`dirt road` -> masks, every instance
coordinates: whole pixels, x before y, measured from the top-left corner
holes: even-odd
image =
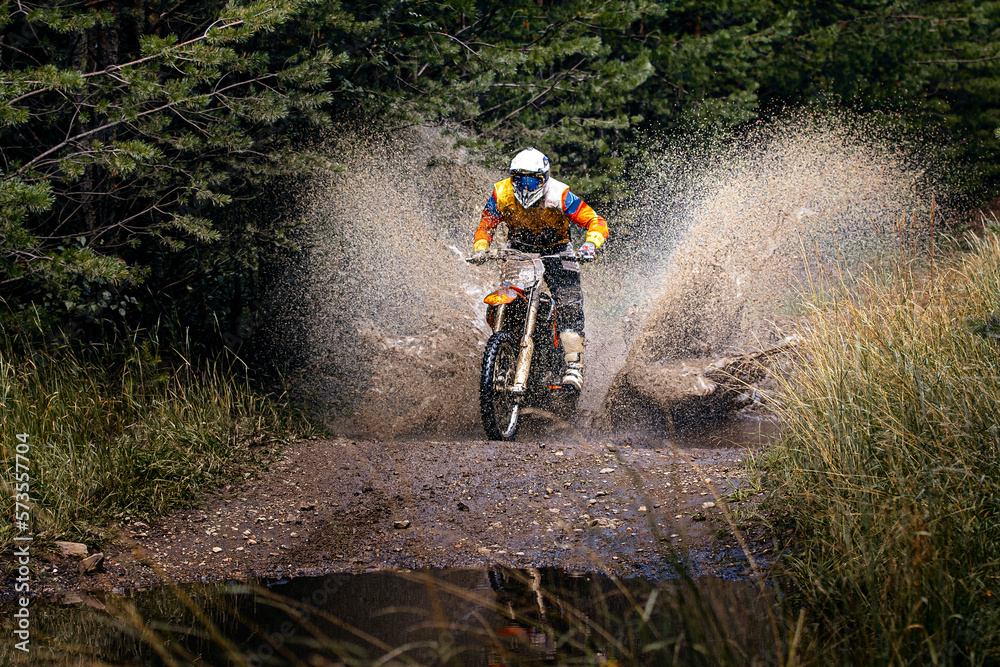
[[[105,547],[104,571],[82,576],[70,559],[48,563],[39,575],[46,590],[55,597],[68,590],[125,590],[157,585],[168,579],[176,582],[238,580],[256,576],[276,578],[381,568],[473,567],[495,562],[517,567],[544,566],[605,571],[656,578],[671,576],[677,555],[688,554],[696,572],[741,577],[749,576],[748,562],[722,513],[720,502],[728,499],[730,513],[747,534],[758,558],[767,563],[769,549],[756,507],[760,497],[748,489],[743,460],[755,441],[756,423],[716,431],[713,437],[671,443],[662,438],[621,436],[613,440],[528,435],[523,442],[386,442],[347,439],[302,441],[285,449],[261,475],[202,500],[196,509],[176,513],[151,526],[139,522],[123,524],[120,537]]]

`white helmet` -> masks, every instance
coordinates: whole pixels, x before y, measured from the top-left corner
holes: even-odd
[[[513,159],[510,166],[511,181],[515,198],[522,207],[528,208],[538,203],[542,200],[546,183],[549,177],[550,168],[548,159],[543,153],[529,146],[517,154]]]

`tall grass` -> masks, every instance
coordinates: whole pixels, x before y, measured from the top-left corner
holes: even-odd
[[[340,574],[300,579],[270,587],[261,584],[169,586],[128,596],[105,595],[103,613],[83,606],[72,609],[41,603],[33,609],[41,635],[31,658],[32,665],[131,665],[135,664],[196,665],[342,665],[355,667],[412,665],[605,666],[682,665],[686,666],[797,665],[793,652],[787,660],[773,644],[763,608],[775,600],[737,582],[682,580],[658,583],[552,570],[516,570],[495,566],[476,570],[371,572],[359,575]],[[0,662],[18,657],[11,643],[0,643]]]
[[[993,235],[974,242],[972,251],[917,278],[906,267],[869,273],[812,302],[801,349],[779,381],[778,396],[783,427],[783,438],[770,457],[782,486],[782,499],[802,532],[802,547],[790,561],[792,576],[821,632],[844,661],[859,664],[996,664],[1000,659],[1000,412],[1000,341],[992,335],[990,314],[1000,308],[1000,241]]]
[[[16,434],[28,434],[33,530],[36,538],[85,538],[122,513],[137,517],[153,517],[193,497],[204,485],[240,470],[255,458],[258,445],[282,441],[306,426],[287,408],[253,390],[236,363],[210,362],[195,364],[189,355],[162,349],[155,340],[133,338],[99,347],[78,346],[62,336],[61,342],[5,333],[0,335],[0,443],[4,472],[0,480],[0,492],[12,503]],[[9,522],[0,525],[0,542],[6,542],[12,529]]]

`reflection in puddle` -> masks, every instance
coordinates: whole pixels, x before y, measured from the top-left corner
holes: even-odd
[[[487,569],[340,574],[250,585],[243,584],[172,587],[125,596],[103,596],[104,612],[83,605],[67,608],[35,602],[32,664],[65,663],[67,657],[117,664],[162,664],[327,665],[414,664],[495,665],[552,664],[575,665],[660,664],[751,664],[771,657],[775,627],[769,623],[767,604],[749,583],[706,578],[653,583],[642,579],[619,580],[595,573],[573,573],[555,569],[517,570],[494,566]],[[0,647],[0,662],[11,663],[19,657],[8,646]]]

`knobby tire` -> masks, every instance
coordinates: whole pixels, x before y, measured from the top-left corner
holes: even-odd
[[[493,334],[487,342],[482,363],[480,390],[480,401],[482,422],[488,438],[492,440],[510,441],[516,437],[519,421],[519,406],[510,390],[514,382],[519,347],[513,335],[502,331]]]

